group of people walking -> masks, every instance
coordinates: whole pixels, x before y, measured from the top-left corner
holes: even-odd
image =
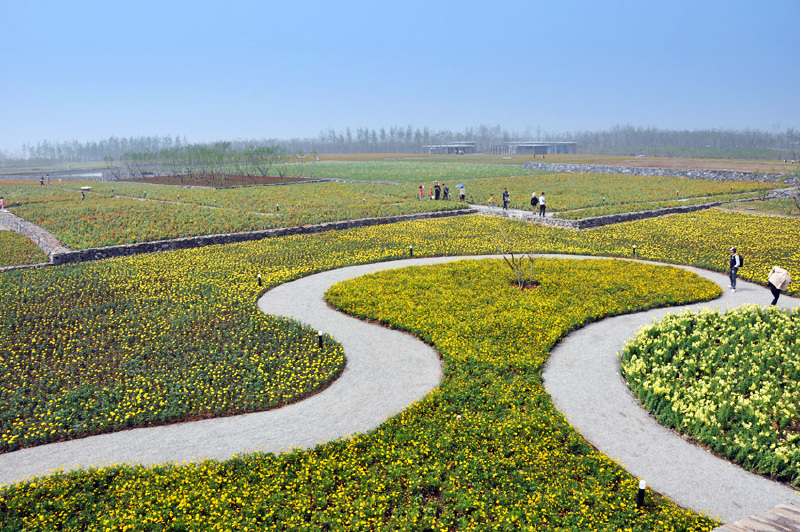
[[[538,217],[545,217],[546,209],[546,199],[543,191],[540,197],[534,192],[531,197],[530,201],[531,209],[535,214],[538,207]],[[506,187],[502,194],[502,206],[503,210],[507,210],[510,204],[510,195]],[[487,203],[491,207],[495,207],[494,194],[491,194]]]
[[[448,185],[437,183],[429,188],[429,195],[427,195],[428,199],[433,200],[450,200],[450,190]],[[426,198],[425,189],[424,185],[419,185],[419,199],[422,200]],[[460,184],[460,200],[464,202],[465,196],[465,187]]]
[[[530,201],[532,211],[535,213],[537,205],[539,210],[538,215],[540,217],[545,217],[546,209],[546,201],[545,194],[546,193],[542,192],[541,196],[537,196],[535,192],[533,192]]]

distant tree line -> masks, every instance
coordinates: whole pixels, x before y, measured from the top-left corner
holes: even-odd
[[[671,130],[621,125],[602,131],[562,132],[556,133],[527,129],[522,132],[510,132],[498,126],[483,125],[467,128],[460,132],[414,128],[410,125],[375,129],[364,127],[322,130],[316,138],[240,140],[209,143],[189,144],[185,138],[169,136],[131,137],[114,137],[94,142],[81,143],[76,141],[60,142],[43,141],[35,144],[23,144],[21,152],[14,155],[0,151],[0,162],[7,163],[79,162],[113,160],[130,161],[139,157],[153,157],[157,154],[174,153],[184,159],[196,157],[205,150],[222,151],[228,157],[269,148],[273,160],[278,152],[285,154],[312,153],[426,153],[426,146],[459,142],[476,142],[477,152],[495,152],[511,141],[557,141],[576,142],[578,153],[605,155],[633,155],[761,159],[798,159],[800,155],[800,132],[792,128],[780,131],[716,129],[696,130]]]
[[[741,130],[719,129],[693,130],[667,130],[650,127],[646,128],[627,125],[614,127],[607,131],[571,133],[560,135],[558,140],[573,141],[577,143],[579,153],[618,155],[640,155],[671,157],[719,158],[742,159],[784,159],[797,161],[800,156],[800,131],[790,128],[783,131],[769,132],[749,129]]]
[[[167,136],[118,137],[112,136],[106,139],[81,143],[75,140],[63,142],[53,142],[45,140],[34,144],[23,143],[21,150],[21,156],[15,158],[32,161],[87,162],[103,161],[107,157],[122,157],[125,153],[148,152],[155,152],[164,149],[180,149],[189,145],[186,138]],[[13,158],[8,154],[0,153],[0,157],[7,158]]]
[[[304,174],[307,157],[303,152],[288,153],[280,146],[267,146],[252,144],[234,146],[233,142],[218,142],[207,145],[201,144],[143,152],[125,153],[118,158],[109,155],[104,158],[108,172],[112,178],[123,179],[130,177],[146,177],[157,174],[175,177],[182,183],[191,183],[203,179],[218,180],[225,184],[227,176],[234,174],[249,177],[297,177]]]

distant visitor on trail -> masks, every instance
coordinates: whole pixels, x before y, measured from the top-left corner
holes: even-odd
[[[539,201],[538,197],[535,192],[533,192],[530,201],[531,208],[534,213],[536,212],[536,209],[538,205]]]
[[[736,247],[731,247],[729,250],[731,254],[729,265],[730,269],[729,270],[730,283],[729,287],[733,293],[736,291],[738,269],[742,267],[743,261],[741,257],[738,253]]]

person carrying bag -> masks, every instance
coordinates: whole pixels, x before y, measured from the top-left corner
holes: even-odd
[[[786,289],[791,281],[788,271],[775,265],[770,272],[768,278],[768,286],[774,298],[771,304],[772,306],[776,305],[782,290]]]

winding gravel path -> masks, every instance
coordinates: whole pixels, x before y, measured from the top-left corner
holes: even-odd
[[[7,210],[0,210],[0,230],[7,230],[17,232],[28,238],[50,257],[56,254],[68,252],[71,250],[66,247],[52,234],[38,225],[18,217]]]
[[[750,473],[690,443],[656,422],[639,404],[625,383],[619,369],[619,354],[625,344],[639,329],[670,313],[707,308],[724,310],[748,303],[768,305],[773,298],[767,288],[738,280],[736,294],[726,288],[720,298],[711,302],[653,310],[604,319],[575,331],[562,340],[551,352],[543,373],[544,383],[556,406],[576,429],[600,451],[621,463],[629,472],[646,481],[649,487],[668,496],[678,504],[727,522],[733,522],[781,504],[800,506],[800,495],[786,486]],[[729,284],[728,276],[690,267],[682,267],[725,287]],[[795,308],[800,302],[796,299],[782,295],[778,303],[781,308]]]
[[[328,308],[323,299],[324,292],[334,283],[382,270],[480,257],[442,257],[386,262],[328,271],[285,284],[268,291],[257,301],[261,311],[293,318],[329,334],[342,343],[348,361],[342,376],[320,393],[295,404],[272,411],[158,427],[137,429],[37,447],[0,455],[0,485],[64,469],[126,463],[151,464],[225,458],[250,451],[281,452],[296,448],[310,448],[317,444],[369,431],[422,397],[439,384],[442,374],[441,361],[433,349],[409,335],[366,323]],[[800,505],[800,497],[788,487],[755,476],[690,444],[658,424],[640,408],[619,374],[618,354],[625,342],[642,327],[669,312],[708,307],[733,307],[752,302],[766,304],[772,299],[767,289],[742,281],[735,295],[726,290],[720,299],[711,303],[655,310],[603,320],[571,333],[555,347],[544,370],[544,382],[557,407],[584,436],[600,450],[623,464],[628,470],[680,504],[730,523],[779,504]],[[727,287],[727,276],[687,267],[691,271]],[[797,306],[798,300],[782,295],[780,305],[785,308]]]
[[[99,467],[118,463],[145,464],[223,459],[249,451],[280,452],[296,448],[309,448],[321,443],[368,431],[420,399],[439,384],[442,376],[442,365],[437,353],[432,348],[410,335],[360,321],[329,308],[322,298],[328,287],[341,281],[376,271],[418,264],[444,261],[450,258],[386,262],[327,271],[278,286],[263,295],[258,303],[260,309],[271,314],[289,316],[331,335],[343,345],[347,363],[342,375],[325,390],[300,402],[270,411],[163,426],[135,429],[34,447],[0,455],[0,485],[48,474],[60,468]]]

